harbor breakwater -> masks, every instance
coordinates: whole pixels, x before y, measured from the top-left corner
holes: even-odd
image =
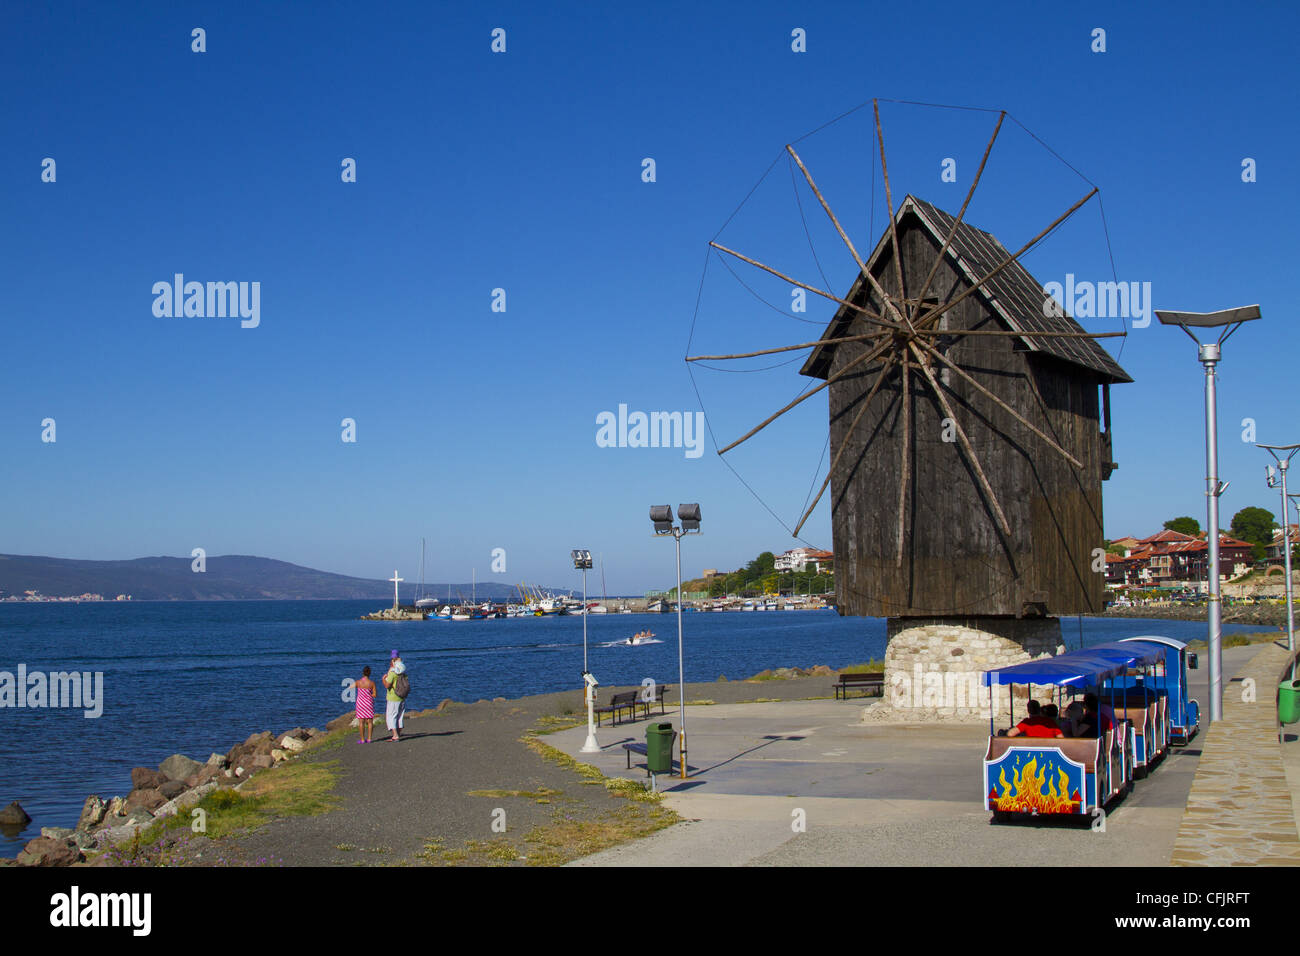
[[[1150,606],[1111,608],[1096,617],[1131,619],[1135,618],[1206,622],[1207,611],[1204,605],[1152,605]],[[1265,604],[1243,604],[1239,605],[1225,605],[1222,610],[1222,623],[1237,625],[1257,625],[1263,628],[1286,627],[1287,617],[1285,605]]]

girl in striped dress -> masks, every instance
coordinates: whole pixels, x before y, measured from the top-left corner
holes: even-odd
[[[356,702],[356,716],[358,720],[360,729],[360,736],[359,743],[367,743],[371,742],[374,713],[374,700],[377,689],[375,684],[370,678],[371,669],[366,665],[363,669],[363,676],[360,680],[355,682]]]

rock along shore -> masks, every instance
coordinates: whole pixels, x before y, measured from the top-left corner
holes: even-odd
[[[354,718],[351,712],[331,721],[326,730],[295,728],[279,735],[266,731],[252,735],[223,754],[214,753],[203,763],[178,753],[167,758],[156,769],[137,767],[131,771],[132,790],[126,795],[104,800],[97,793],[87,797],[76,828],[42,827],[40,835],[27,843],[12,862],[21,865],[65,866],[86,862],[86,851],[103,850],[130,840],[157,820],[190,810],[208,794],[222,788],[238,789],[256,774],[319,744],[325,737]],[[16,802],[5,810],[17,820],[27,816]]]

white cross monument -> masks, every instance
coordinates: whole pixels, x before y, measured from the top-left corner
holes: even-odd
[[[399,608],[398,588],[398,583],[405,580],[397,576],[398,574],[397,569],[394,572],[394,577],[390,579],[394,584],[394,608],[395,610]]]

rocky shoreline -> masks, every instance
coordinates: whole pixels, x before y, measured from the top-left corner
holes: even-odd
[[[1101,614],[1089,616],[1113,618],[1139,618],[1196,621],[1206,621],[1207,612],[1204,606],[1161,606],[1111,608]],[[1258,625],[1262,627],[1285,627],[1287,618],[1285,605],[1225,605],[1222,610],[1222,623]]]
[[[13,860],[0,860],[0,865],[41,866],[112,865],[103,855],[88,864],[86,854],[106,850],[128,841],[155,822],[190,810],[208,795],[222,788],[238,790],[253,776],[320,745],[332,732],[347,727],[356,719],[351,711],[331,721],[325,730],[298,727],[278,735],[267,731],[254,734],[224,754],[214,753],[203,763],[178,753],[164,760],[156,769],[137,767],[131,771],[131,792],[105,800],[95,793],[87,797],[76,828],[43,827],[39,836],[29,841]],[[31,820],[16,801],[0,812],[0,822],[23,826]]]

